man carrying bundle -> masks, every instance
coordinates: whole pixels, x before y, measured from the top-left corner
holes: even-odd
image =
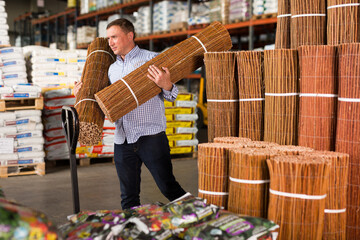
[[[166,125],[164,99],[171,102],[175,101],[178,93],[178,89],[170,80],[170,73],[167,67],[163,67],[160,70],[157,66],[153,65],[148,68],[148,78],[155,82],[162,90],[161,93],[138,107],[115,122],[116,127],[114,145],[114,159],[120,184],[122,209],[126,209],[140,205],[140,194],[141,168],[142,162],[148,168],[161,192],[167,198],[172,201],[185,195],[186,193],[176,180],[173,174],[169,145],[167,137],[165,133]],[[116,82],[148,61],[157,56],[157,53],[141,49],[134,43],[135,35],[134,27],[131,22],[122,18],[109,23],[107,27],[107,36],[110,47],[117,56],[117,60],[109,67],[108,74],[111,83]],[[82,83],[79,81],[74,88],[74,93],[76,97]]]

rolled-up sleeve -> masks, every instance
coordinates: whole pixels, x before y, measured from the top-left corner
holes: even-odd
[[[174,83],[173,86],[171,90],[172,91],[169,91],[162,89],[163,95],[165,100],[169,101],[170,102],[174,102],[176,100],[178,93],[178,89],[176,85]]]

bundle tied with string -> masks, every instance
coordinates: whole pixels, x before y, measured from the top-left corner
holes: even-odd
[[[325,205],[329,182],[330,161],[327,158],[297,155],[291,156],[276,156],[267,160],[270,176],[270,192],[268,214],[268,219],[273,221],[280,226],[279,233],[279,239],[307,239],[318,240],[322,239]]]
[[[250,138],[250,139],[259,141],[263,140],[264,114],[264,104],[265,100],[264,93],[265,89],[263,75],[263,52],[259,51],[241,51],[236,54],[237,59],[239,94],[239,137]]]
[[[264,140],[266,141],[275,142],[282,145],[296,145],[297,135],[298,100],[298,71],[297,50],[284,49],[282,50],[268,50],[264,51],[264,70],[265,92],[264,132]]]
[[[316,46],[303,46],[298,48],[300,72],[300,90],[298,145],[310,147],[316,150],[324,150],[331,151],[335,150],[335,145],[337,101],[336,60],[336,48],[333,46],[320,45]]]
[[[360,148],[360,143],[359,139],[360,133],[360,53],[360,43],[354,43],[350,44],[343,44],[339,46],[338,75],[339,80],[337,124],[336,143],[335,148],[337,152],[349,153],[349,169],[348,186],[347,211],[347,239],[357,239],[360,234]]]
[[[291,48],[295,49],[300,46],[305,45],[322,45],[326,44],[326,0],[291,0]]]
[[[213,142],[214,137],[238,136],[238,107],[239,109],[238,86],[237,79],[235,79],[235,52],[209,52],[204,54],[204,60],[206,72],[206,91],[207,99],[208,121],[208,141]]]
[[[87,146],[96,145],[101,141],[101,139],[104,121],[105,116],[95,99],[94,94],[103,89],[109,85],[108,72],[109,67],[116,59],[116,58],[108,44],[107,38],[96,38],[88,47],[87,57],[81,78],[82,86],[77,94],[75,108],[77,110],[79,118],[79,136],[78,141],[82,144]]]
[[[346,43],[351,43],[360,42],[360,0],[327,0],[327,43],[330,45],[336,45]]]
[[[203,143],[198,145],[198,182],[199,190],[198,196],[207,200],[207,203],[216,205],[222,207],[226,209],[228,200],[228,185],[229,157],[229,153],[230,149],[238,147],[234,144],[218,143]]]
[[[346,239],[346,208],[347,194],[348,172],[349,155],[344,153],[333,152],[327,151],[315,151],[311,152],[302,153],[303,155],[308,156],[322,157],[330,160],[331,164],[329,176],[329,187],[326,199],[324,214],[325,212],[324,221],[323,239]]]
[[[290,33],[291,13],[290,0],[278,0],[278,4],[277,25],[276,32],[275,45],[275,49],[288,49],[291,47],[290,40]]]
[[[269,187],[270,180],[268,168],[266,162],[266,160],[277,155],[278,151],[271,148],[245,148],[241,149],[232,149],[230,152],[229,185],[228,210],[235,213],[258,217],[267,218]]]
[[[187,76],[198,68],[202,66],[203,60],[203,54],[208,51],[225,51],[231,49],[232,45],[230,35],[224,26],[218,22],[213,22],[212,24],[193,36],[179,43],[160,54],[115,83],[96,93],[95,97],[101,108],[110,121],[113,122],[117,120],[140,105],[159,94],[161,90],[154,82],[147,77],[149,65],[155,65],[160,68],[165,66],[169,69],[171,76],[171,82],[175,83],[183,78]]]

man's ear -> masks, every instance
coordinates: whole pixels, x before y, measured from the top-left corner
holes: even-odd
[[[129,32],[127,35],[129,39],[130,40],[134,40],[134,33],[133,32]]]

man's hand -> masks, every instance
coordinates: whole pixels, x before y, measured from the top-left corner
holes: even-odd
[[[147,74],[147,77],[153,81],[161,88],[168,91],[171,91],[173,85],[171,81],[170,80],[170,73],[167,67],[162,67],[162,70],[158,68],[158,67],[154,65],[150,65],[148,69],[149,74]]]
[[[76,81],[74,87],[73,92],[75,97],[77,97],[77,95],[79,91],[82,86],[82,82],[80,81],[77,82]]]

